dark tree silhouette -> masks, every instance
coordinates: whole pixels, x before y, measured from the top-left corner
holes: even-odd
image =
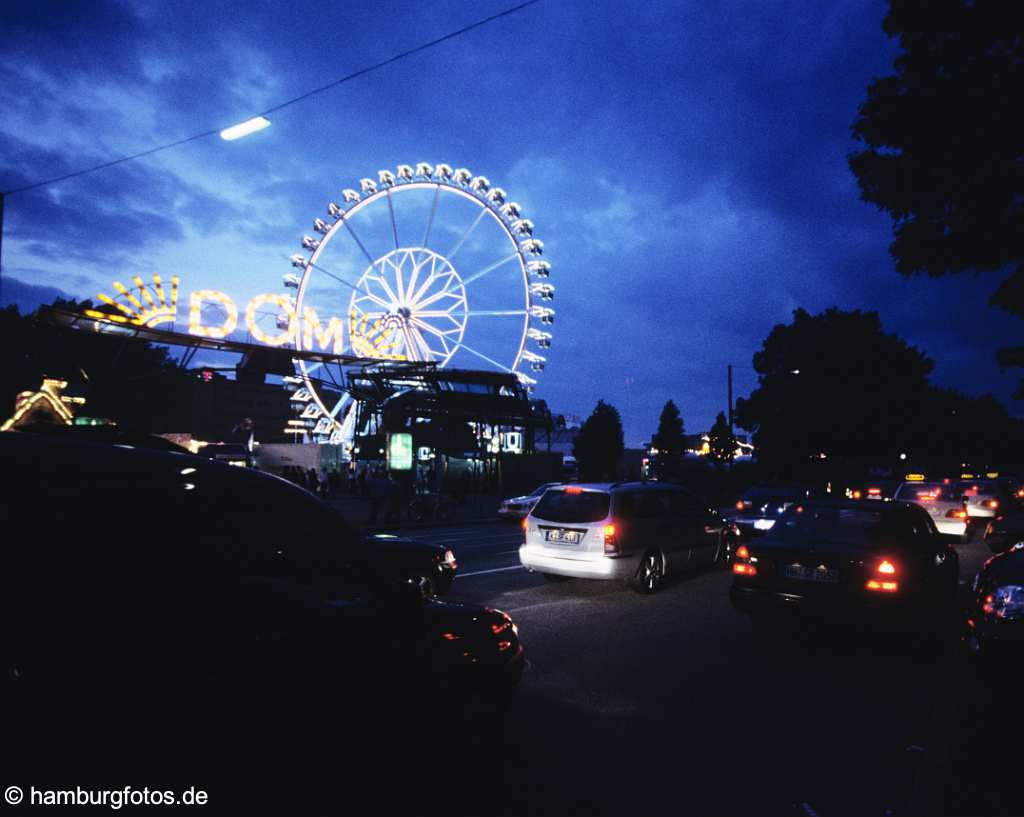
[[[833,308],[813,317],[803,309],[795,310],[792,324],[775,326],[752,362],[759,375],[759,386],[747,400],[738,401],[736,414],[741,426],[755,431],[754,440],[759,461],[784,472],[802,472],[809,460],[823,454],[850,463],[889,462],[910,444],[909,436],[915,434],[926,397],[932,362],[914,347],[883,331],[877,312],[846,312]]]
[[[662,410],[657,431],[652,437],[651,444],[658,452],[654,457],[654,472],[659,480],[666,480],[679,477],[686,449],[684,424],[678,409],[672,400],[668,400]]]
[[[892,216],[894,240],[890,248],[898,271],[905,276],[921,273],[936,276],[967,271],[1000,273],[1005,276],[990,298],[991,303],[1015,315],[1024,317],[1024,174],[1020,158],[1024,155],[1024,131],[1015,124],[1024,80],[1024,5],[1014,2],[892,0],[883,27],[888,36],[898,38],[901,48],[893,74],[871,82],[852,131],[867,148],[850,156],[850,166],[857,177],[863,198]],[[1024,347],[1001,351],[999,361],[1002,366],[1024,365]]]
[[[87,397],[83,414],[115,419],[124,425],[144,428],[154,417],[167,408],[167,378],[182,376],[166,349],[139,340],[113,335],[63,329],[38,320],[34,314],[21,316],[16,307],[10,306],[0,312],[0,414],[6,417],[13,411],[15,397],[20,391],[37,389],[44,375],[69,381],[69,392]],[[76,312],[89,303],[59,300],[55,305]]]
[[[738,400],[736,415],[742,427],[753,431],[757,459],[780,478],[812,478],[824,470],[834,479],[862,477],[869,467],[901,467],[900,454],[908,454],[908,461],[932,472],[951,472],[965,461],[980,465],[1016,464],[1024,454],[1024,422],[1010,418],[1005,408],[990,396],[972,399],[953,391],[931,387],[928,380],[933,361],[899,337],[884,332],[876,312],[845,312],[832,308],[814,317],[798,308],[791,324],[775,326],[752,361],[759,374],[759,386],[747,400]]]
[[[736,442],[724,413],[720,411],[709,433],[709,441],[710,455],[716,462],[729,463],[735,458]]]
[[[582,425],[573,445],[573,454],[576,459],[581,479],[588,480],[610,480],[616,477],[619,463],[624,451],[623,431],[619,412],[611,405],[599,400],[593,412]]]

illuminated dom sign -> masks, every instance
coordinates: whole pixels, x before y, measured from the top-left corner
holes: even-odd
[[[272,346],[287,346],[293,344],[302,332],[302,347],[340,355],[344,347],[345,325],[341,318],[332,316],[323,321],[312,306],[303,307],[301,318],[292,298],[284,294],[261,293],[249,300],[242,313],[246,328],[257,342]],[[85,309],[86,316],[122,324],[152,327],[176,323],[178,316],[178,294],[180,279],[173,275],[167,286],[159,274],[154,274],[152,285],[146,285],[138,275],[132,278],[136,288],[130,289],[119,282],[112,284],[120,297],[116,299],[102,293],[98,295],[99,301],[108,307],[108,311]],[[191,291],[189,300],[187,333],[198,337],[226,338],[238,327],[239,309],[235,301],[223,291],[204,289]],[[348,333],[355,351],[377,351],[373,339],[380,328],[352,314]],[[268,332],[258,324],[257,316],[269,307],[276,311],[278,332]],[[215,322],[209,322],[204,315],[204,308],[211,305],[219,306],[223,315]],[[364,355],[380,357],[379,352]]]

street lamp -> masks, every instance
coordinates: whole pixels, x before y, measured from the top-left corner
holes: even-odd
[[[226,141],[233,141],[259,131],[270,126],[271,122],[266,118],[262,116],[257,116],[240,123],[221,130],[219,134],[222,139]]]

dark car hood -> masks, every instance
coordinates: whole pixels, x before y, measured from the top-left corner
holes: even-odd
[[[443,545],[435,544],[412,538],[378,534],[364,536],[362,545],[364,551],[368,556],[381,555],[389,555],[424,556],[443,555],[447,548]]]

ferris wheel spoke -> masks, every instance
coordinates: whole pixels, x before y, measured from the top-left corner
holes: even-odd
[[[423,239],[421,243],[421,247],[427,247],[430,234],[436,213],[441,189],[441,185],[436,185],[432,205]]]
[[[398,235],[393,203],[390,188],[387,188],[387,199],[394,239],[395,249],[398,249],[400,245]]]
[[[309,264],[309,266],[324,274],[342,284],[356,291],[360,291],[357,285],[345,280],[338,275],[323,267],[318,264]]]
[[[447,254],[447,259],[451,260],[471,235],[482,220],[488,211],[485,207],[479,213],[468,229],[464,233],[454,247]]]
[[[369,285],[362,292],[361,298],[367,298],[389,310],[397,304],[398,300],[386,280],[381,276],[365,276],[363,281],[376,281],[387,297],[391,301],[387,301],[371,292]]]
[[[478,357],[496,367],[506,372],[511,372],[513,370],[478,351],[466,345],[465,343],[459,342],[456,346],[456,348],[460,348]]]
[[[453,317],[452,313],[458,306],[464,306],[464,304],[459,303],[455,303],[450,310],[416,310],[415,315],[421,318],[438,318]]]
[[[365,247],[352,228],[348,220],[343,222],[349,233],[355,241],[364,255],[372,266],[374,264],[374,260]]]
[[[452,333],[460,331],[460,326],[450,330],[441,330],[414,316],[411,321],[419,330],[428,332],[436,336],[444,341],[451,340],[447,336]]]
[[[427,361],[432,360],[435,354],[417,328],[411,326],[409,330],[416,344],[422,355],[421,359]]]
[[[518,251],[511,254],[478,272],[468,277],[463,279],[463,286],[466,286],[507,263],[519,257]]]
[[[388,302],[372,293],[366,292],[361,292],[360,297],[356,298],[356,303],[359,303],[365,300],[368,300],[387,311],[390,311],[393,302]]]
[[[446,297],[454,298],[460,301],[464,301],[464,297],[455,292],[452,292],[448,290],[442,290],[427,298],[416,302],[414,307],[418,310],[422,307],[428,306]]]

